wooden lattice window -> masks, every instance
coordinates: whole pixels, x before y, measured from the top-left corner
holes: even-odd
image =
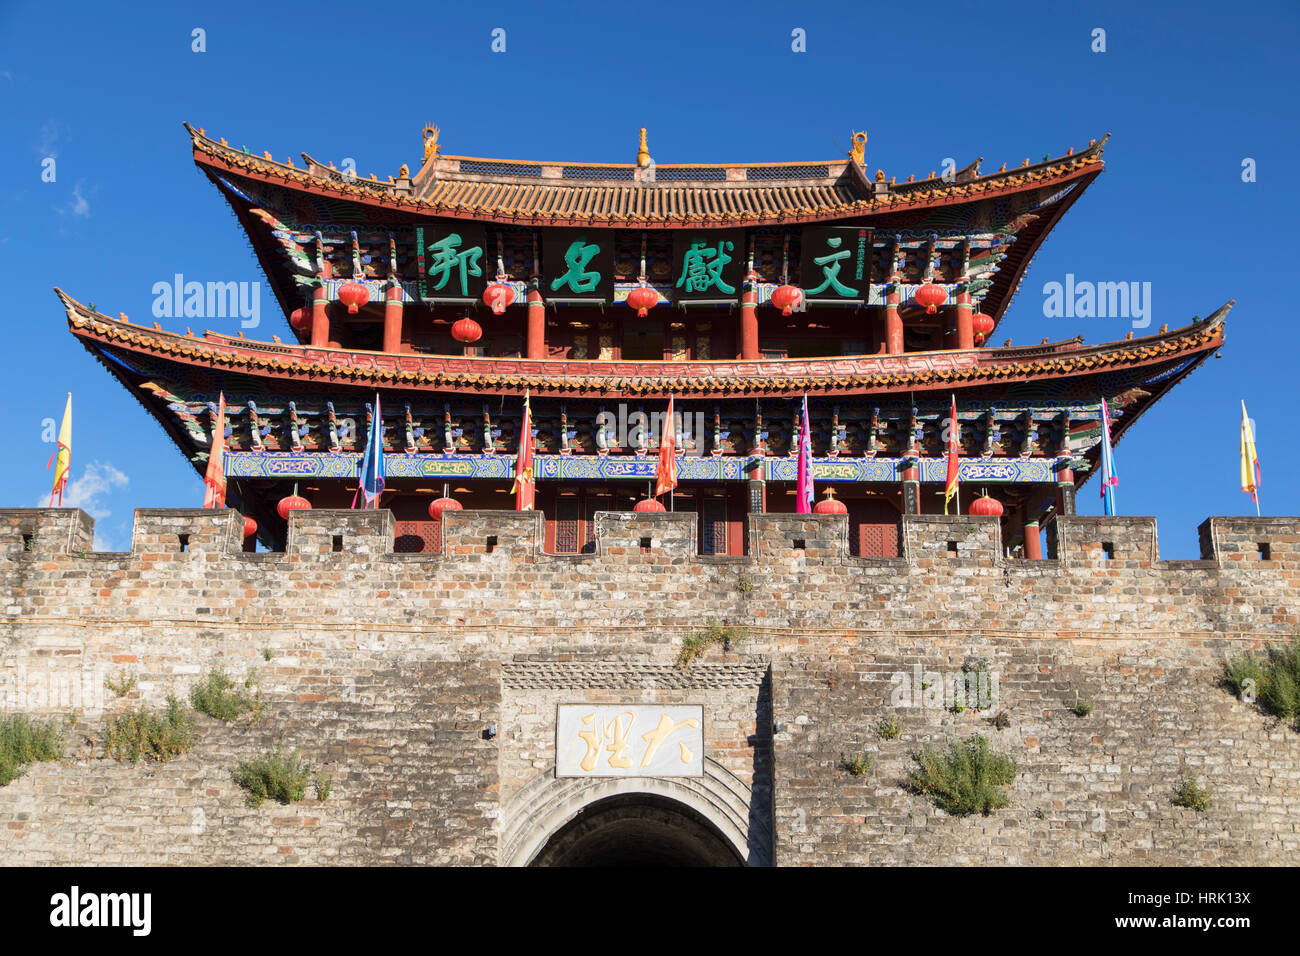
[[[701,554],[712,555],[727,555],[727,528],[725,499],[717,497],[704,497],[700,504],[700,537],[699,550]]]
[[[898,557],[900,553],[899,546],[899,523],[897,511],[886,502],[879,501],[851,502],[849,508],[849,538],[850,554],[859,557]]]
[[[430,520],[397,520],[395,526],[394,551],[398,553],[440,553],[442,544],[441,539],[441,522]]]
[[[579,499],[576,495],[559,497],[556,509],[555,552],[561,554],[579,554],[584,543],[583,524]]]

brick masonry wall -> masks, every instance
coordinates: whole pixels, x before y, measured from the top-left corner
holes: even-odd
[[[295,511],[285,554],[243,554],[235,512],[138,510],[131,553],[93,553],[93,522],[79,510],[0,509],[0,708],[79,717],[64,764],[39,764],[0,792],[0,860],[18,863],[348,863],[473,864],[510,862],[550,791],[557,702],[703,703],[710,774],[697,796],[749,833],[752,863],[1285,863],[1300,846],[1300,738],[1217,686],[1224,655],[1267,646],[1300,632],[1300,519],[1210,518],[1201,528],[1203,560],[1161,562],[1153,518],[1061,518],[1051,543],[1052,561],[1004,559],[994,518],[905,517],[900,559],[851,558],[844,518],[764,515],[752,518],[748,557],[697,556],[694,515],[600,514],[595,555],[544,555],[540,514],[466,511],[447,515],[444,555],[393,555],[390,512]],[[200,716],[197,747],[163,767],[102,760],[102,725],[125,706],[182,694],[216,662],[238,677],[255,674],[267,706],[256,726],[231,726]],[[960,739],[981,731],[1021,765],[1009,807],[988,817],[951,818],[902,785],[915,746]],[[247,808],[229,776],[234,765],[279,743],[298,748],[336,782],[329,800]],[[891,705],[896,673],[952,675],[974,656],[987,658],[998,675],[1005,730],[975,712]],[[682,638],[707,622],[745,626],[751,639],[730,655],[714,649],[684,673],[672,667]],[[1183,773],[1209,784],[1216,800],[1204,815],[1172,806],[1168,792]],[[838,768],[841,752],[873,752],[870,773],[854,778]],[[103,687],[106,676],[137,678],[125,702]],[[881,741],[876,725],[897,715],[903,735]],[[1096,705],[1087,718],[1070,712],[1076,693]]]

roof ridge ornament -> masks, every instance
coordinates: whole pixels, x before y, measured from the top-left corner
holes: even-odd
[[[859,166],[865,166],[865,146],[868,140],[868,134],[864,131],[853,131],[851,136],[852,142],[852,146],[849,155],[854,163]]]
[[[653,161],[649,153],[647,142],[647,129],[643,126],[640,130],[640,138],[636,161],[636,166],[643,169],[653,165]]]
[[[426,164],[431,157],[437,155],[440,150],[440,145],[438,139],[440,132],[439,128],[430,123],[425,125],[423,130],[424,150],[424,160]]]

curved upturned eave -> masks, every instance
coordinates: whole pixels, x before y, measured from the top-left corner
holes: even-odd
[[[517,226],[631,229],[687,229],[778,226],[852,220],[968,204],[1051,186],[1061,186],[1084,177],[1090,181],[1104,169],[1100,144],[1074,156],[1061,157],[1023,168],[974,178],[966,182],[944,183],[940,180],[894,185],[884,198],[862,198],[830,210],[768,215],[692,216],[674,218],[569,216],[557,214],[525,214],[461,208],[404,196],[380,184],[357,178],[353,184],[335,184],[302,170],[213,143],[189,127],[192,136],[195,165],[229,175],[245,177],[316,196],[418,217],[434,217]],[[239,156],[237,162],[228,161],[221,152]],[[569,187],[580,188],[581,183],[567,183]],[[1057,166],[1063,167],[1060,173],[1050,171]]]
[[[649,398],[674,394],[682,398],[739,397],[807,393],[815,395],[859,395],[953,389],[1096,374],[1119,368],[1137,368],[1207,354],[1222,345],[1226,315],[1234,303],[1230,301],[1202,323],[1137,339],[1085,347],[1076,340],[1039,346],[806,359],[715,362],[589,362],[455,357],[353,351],[244,340],[209,332],[200,337],[147,329],[91,311],[56,287],[72,331],[88,347],[121,348],[158,359],[260,378],[326,384],[336,387],[385,388],[418,391],[463,391],[476,394],[521,395],[526,389],[537,395]]]

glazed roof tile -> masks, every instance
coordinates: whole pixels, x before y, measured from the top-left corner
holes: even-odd
[[[978,160],[946,180],[940,176],[904,183],[869,182],[863,169],[849,160],[783,163],[668,165],[654,166],[654,181],[636,181],[646,175],[634,165],[519,161],[435,154],[414,177],[384,182],[347,175],[304,154],[306,169],[230,146],[186,124],[192,138],[196,164],[213,171],[231,172],[339,198],[377,204],[423,214],[542,225],[563,223],[614,226],[633,224],[739,226],[827,220],[966,202],[1064,182],[1101,171],[1105,137],[1077,153],[980,176]]]

